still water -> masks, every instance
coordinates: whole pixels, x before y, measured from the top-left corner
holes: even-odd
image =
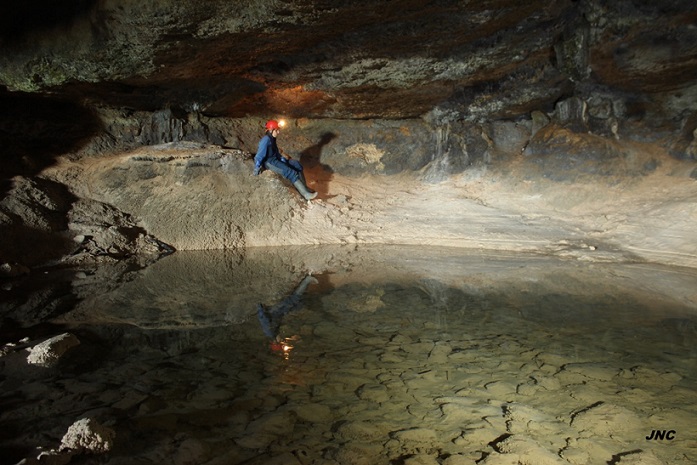
[[[178,252],[142,269],[98,268],[71,276],[60,292],[37,286],[35,297],[4,300],[2,343],[27,335],[33,343],[68,330],[81,341],[52,367],[27,365],[25,350],[11,351],[1,359],[0,461],[11,464],[58,446],[68,427],[80,418],[92,418],[116,432],[112,450],[103,454],[73,456],[71,463],[138,464],[490,464],[697,464],[697,271],[640,264],[591,263],[536,256],[477,253],[449,249],[394,247],[259,249],[242,252]],[[664,439],[648,438],[656,431],[665,432]]]

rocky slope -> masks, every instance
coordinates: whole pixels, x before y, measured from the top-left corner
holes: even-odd
[[[308,172],[309,183],[321,193],[319,199],[307,204],[290,185],[269,171],[253,178],[251,160],[243,152],[195,144],[165,144],[103,159],[64,163],[48,172],[78,195],[131,212],[143,229],[179,250],[194,250],[286,245],[366,243],[432,245],[552,253],[593,261],[644,260],[687,266],[697,265],[692,230],[697,212],[697,189],[688,164],[662,159],[638,146],[600,176],[575,166],[561,172],[556,165],[562,161],[520,158],[502,166],[481,164],[462,173],[433,181],[438,165],[430,164],[420,171],[391,176],[376,174],[316,176]],[[664,160],[642,176],[627,175],[659,160]],[[555,180],[546,171],[558,173]]]

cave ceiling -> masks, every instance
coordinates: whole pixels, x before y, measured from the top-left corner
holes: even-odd
[[[695,87],[697,80],[697,8],[692,0],[643,1],[565,0],[458,0],[327,1],[317,0],[213,0],[192,2],[168,0],[90,0],[68,1],[27,0],[21,3],[9,2],[0,7],[0,83],[7,91],[52,95],[109,106],[152,111],[167,107],[231,117],[276,114],[312,118],[414,118],[435,111],[466,119],[511,118],[550,108],[563,97],[600,92],[619,93],[642,105],[658,101],[674,104],[673,115],[689,110],[691,103],[675,103],[675,95]]]

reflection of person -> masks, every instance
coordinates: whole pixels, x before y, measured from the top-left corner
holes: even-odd
[[[300,298],[310,284],[315,284],[319,281],[310,275],[307,275],[299,284],[294,291],[280,302],[272,307],[268,309],[260,303],[257,308],[257,314],[264,333],[274,342],[280,342],[279,330],[283,317],[292,311],[301,307]]]
[[[297,161],[292,159],[286,155],[282,155],[275,140],[280,132],[280,126],[278,121],[270,120],[265,124],[266,133],[262,138],[259,143],[257,152],[254,158],[255,164],[254,175],[259,175],[263,169],[268,169],[288,179],[305,199],[309,201],[316,197],[317,193],[308,188],[303,172],[303,166]]]

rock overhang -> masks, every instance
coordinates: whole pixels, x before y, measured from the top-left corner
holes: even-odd
[[[311,118],[411,118],[421,116],[443,106],[458,119],[516,118],[551,106],[561,98],[602,89],[641,95],[641,99],[660,102],[659,94],[695,86],[696,48],[693,5],[688,1],[653,3],[556,0],[552,2],[533,0],[524,4],[511,0],[478,2],[397,0],[380,4],[353,1],[329,2],[317,0],[189,3],[155,0],[143,5],[135,2],[86,1],[54,15],[54,22],[44,19],[33,22],[26,8],[6,11],[5,22],[18,21],[1,37],[3,53],[0,82],[9,89],[68,96],[110,106],[152,111],[168,107],[232,117],[278,113]]]

